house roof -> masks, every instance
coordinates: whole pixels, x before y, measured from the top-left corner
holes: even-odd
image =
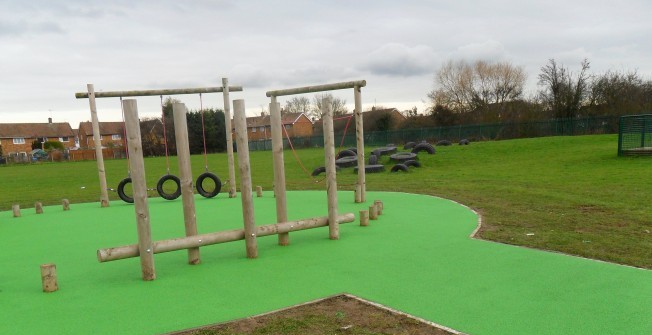
[[[124,130],[124,122],[99,122],[100,131],[100,135],[104,135],[123,134]],[[80,122],[79,127],[79,132],[80,134],[89,136],[93,134],[92,122],[88,121],[84,122]]]
[[[264,115],[262,116],[250,117],[246,118],[247,127],[257,127],[270,126],[271,122],[270,119],[270,115]],[[283,125],[289,125],[287,124],[293,125],[303,116],[311,122],[309,118],[303,113],[287,113],[282,115],[281,121]]]
[[[21,138],[56,137],[74,137],[73,131],[69,123],[65,122],[63,123],[0,123],[0,138]]]

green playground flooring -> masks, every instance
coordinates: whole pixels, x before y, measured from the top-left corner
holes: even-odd
[[[340,240],[330,241],[326,227],[291,233],[291,247],[278,247],[275,236],[258,238],[259,258],[254,260],[245,258],[244,240],[201,248],[202,265],[187,265],[185,250],[155,255],[157,280],[144,283],[140,278],[140,266],[137,258],[101,263],[96,260],[96,249],[137,243],[133,205],[113,201],[110,208],[101,209],[98,204],[71,204],[71,211],[64,212],[60,206],[45,207],[44,214],[36,215],[33,208],[22,209],[22,217],[13,219],[11,211],[0,212],[0,334],[156,334],[245,317],[344,292],[352,294],[470,334],[652,334],[652,271],[473,239],[469,237],[479,218],[468,208],[447,200],[421,195],[369,191],[366,204],[354,204],[352,192],[339,192],[340,212],[358,212],[376,199],[384,200],[384,215],[362,228],[357,221],[341,225]],[[200,233],[241,228],[241,200],[221,194],[213,199],[196,198],[197,218]],[[184,229],[181,199],[172,202],[152,197],[149,201],[153,239],[158,240],[184,236]],[[290,220],[326,215],[326,192],[310,191],[288,191],[288,209]],[[269,191],[261,198],[254,198],[256,223],[261,226],[275,221],[275,200]],[[56,262],[60,291],[42,294],[39,264]]]

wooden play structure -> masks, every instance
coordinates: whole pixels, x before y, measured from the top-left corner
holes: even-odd
[[[90,107],[93,132],[93,138],[96,154],[96,160],[98,171],[101,191],[100,200],[101,207],[109,207],[108,190],[105,173],[104,162],[102,151],[100,128],[97,113],[96,98],[118,98],[148,96],[160,96],[161,100],[164,95],[175,95],[198,94],[213,93],[223,93],[224,108],[226,129],[226,142],[229,172],[229,197],[236,197],[235,172],[233,154],[231,117],[229,92],[239,92],[243,90],[241,86],[228,86],[228,78],[222,78],[222,87],[216,87],[192,88],[168,89],[95,92],[93,84],[87,84],[87,92],[75,93],[76,99],[88,98]],[[202,181],[207,178],[212,179],[218,183],[220,179],[207,172],[198,178],[197,184],[200,186]],[[160,193],[164,178],[180,182],[176,176],[171,176],[169,173],[158,182],[161,187],[157,187]],[[131,176],[122,180],[121,185],[132,181]]]
[[[329,225],[329,236],[334,239],[339,235],[332,235],[339,230],[332,228],[341,223],[353,222],[355,218],[353,212],[337,216],[337,197],[333,195],[337,188],[334,176],[334,165],[332,180],[333,184],[329,183],[329,216],[295,221],[283,221],[275,224],[255,226],[254,217],[253,199],[244,100],[233,100],[235,130],[238,152],[238,160],[241,185],[244,229],[239,229],[198,235],[195,214],[189,151],[186,124],[186,109],[183,103],[174,103],[173,108],[176,134],[186,237],[152,242],[144,163],[136,99],[127,99],[122,101],[125,117],[128,148],[131,154],[130,165],[133,183],[135,211],[137,223],[138,244],[97,250],[98,261],[103,262],[139,256],[143,280],[155,280],[156,274],[153,254],[188,249],[188,264],[200,264],[199,247],[245,239],[247,258],[256,258],[258,254],[256,237],[276,234],[281,235],[296,231]],[[334,161],[334,147],[332,139],[325,159]],[[275,184],[285,190],[285,185]]]
[[[358,175],[355,196],[355,203],[365,202],[366,187],[365,183],[363,121],[362,115],[361,88],[366,86],[366,80],[360,81],[342,82],[338,83],[278,90],[267,91],[265,95],[271,99],[269,107],[270,113],[273,158],[274,162],[274,192],[276,199],[277,222],[287,222],[287,211],[284,164],[282,127],[280,105],[277,101],[277,97],[282,96],[346,89],[354,89],[355,110]],[[332,107],[328,99],[324,99],[322,106],[322,111],[324,127],[324,139],[325,161],[328,197],[329,227],[329,234],[331,239],[339,239],[339,229],[336,223],[337,213],[337,191],[333,121],[333,114]],[[278,245],[289,245],[289,234],[285,233],[278,236]]]

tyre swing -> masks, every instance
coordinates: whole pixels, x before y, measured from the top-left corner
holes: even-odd
[[[201,117],[202,131],[203,146],[204,152],[205,172],[199,175],[196,181],[195,186],[198,193],[202,196],[206,198],[212,198],[216,196],[220,193],[222,185],[221,181],[218,176],[210,172],[209,172],[207,156],[207,150],[205,130],[204,113],[202,96],[199,92]],[[213,182],[215,186],[212,190],[204,185],[204,182],[208,180]]]
[[[156,189],[159,195],[163,198],[167,200],[174,200],[178,198],[181,194],[180,184],[180,180],[177,176],[170,174],[170,168],[168,147],[167,140],[165,117],[163,99],[162,94],[160,97],[161,102],[162,122],[164,142],[165,151],[166,159],[166,174],[159,179],[157,183]],[[164,188],[166,181],[172,181],[176,186],[173,192],[169,192]]]
[[[127,164],[128,176],[120,181],[116,190],[117,194],[120,199],[127,203],[134,203],[134,199],[133,196],[128,196],[124,189],[133,182],[130,176],[130,171],[129,154],[127,146],[127,141],[126,130],[123,126],[123,133],[125,153]],[[122,97],[120,97],[120,101],[122,116],[122,124],[125,124],[124,114],[124,110],[122,106]],[[112,188],[108,190],[114,191]]]

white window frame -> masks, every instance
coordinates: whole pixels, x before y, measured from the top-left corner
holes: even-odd
[[[23,137],[16,137],[18,138],[13,138],[13,144],[25,144],[25,138]]]
[[[119,134],[112,134],[111,137],[112,140],[122,140],[122,136]]]
[[[259,127],[259,131],[262,132],[266,131],[265,130],[265,128],[266,127],[263,126]]]
[[[64,137],[59,137],[59,141],[62,142],[69,142],[69,138],[71,137],[67,137],[68,136]]]
[[[253,133],[257,132],[257,127],[252,127],[252,133]]]

